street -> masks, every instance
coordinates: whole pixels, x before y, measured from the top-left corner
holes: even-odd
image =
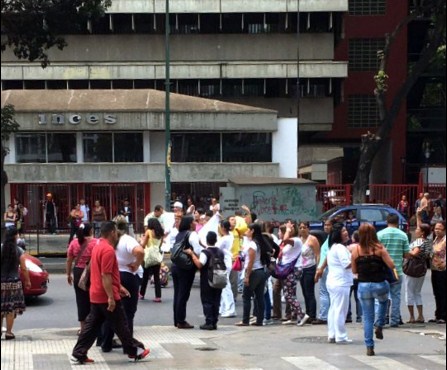
[[[163,303],[153,303],[153,287],[148,288],[147,300],[139,301],[135,322],[135,336],[152,349],[149,360],[131,365],[139,369],[309,369],[317,368],[324,369],[445,369],[445,325],[429,324],[407,324],[397,329],[386,329],[384,341],[376,341],[376,357],[366,357],[361,324],[347,324],[349,336],[355,341],[349,345],[335,345],[327,343],[326,325],[307,325],[303,327],[275,325],[260,327],[237,328],[233,324],[240,319],[242,311],[241,300],[236,304],[239,317],[220,320],[218,331],[202,331],[197,328],[203,321],[197,278],[188,305],[188,321],[196,326],[193,330],[179,330],[172,326],[172,285],[162,290]],[[28,302],[27,312],[17,318],[14,329],[17,339],[13,341],[1,341],[1,361],[2,369],[26,370],[31,369],[71,369],[69,357],[76,340],[76,332],[78,328],[73,288],[67,285],[65,274],[51,274],[48,294]],[[129,365],[119,349],[115,349],[112,353],[102,353],[98,347],[93,347],[88,354],[96,361],[92,368],[109,369],[120,369]],[[425,312],[426,319],[432,318],[433,306],[430,282],[428,275],[423,290],[423,297],[426,303]],[[409,317],[403,301],[402,312],[404,321]]]

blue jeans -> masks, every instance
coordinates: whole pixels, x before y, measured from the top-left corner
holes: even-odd
[[[329,293],[326,286],[327,277],[329,269],[327,267],[324,271],[320,280],[319,291],[320,306],[319,309],[319,319],[322,320],[327,321],[327,318],[330,305],[330,298]]]
[[[394,327],[398,326],[400,322],[401,318],[400,306],[401,304],[401,291],[403,279],[403,275],[399,275],[399,279],[396,283],[390,284],[390,291],[389,298],[391,301],[391,310],[389,324]],[[378,305],[376,301],[376,313],[377,315]]]
[[[373,332],[375,317],[375,300],[378,300],[378,311],[377,315],[376,326],[381,327],[385,326],[385,318],[388,302],[388,296],[390,289],[389,283],[386,281],[380,283],[366,282],[359,282],[358,287],[358,297],[361,303],[363,314],[364,342],[367,347],[374,347]]]

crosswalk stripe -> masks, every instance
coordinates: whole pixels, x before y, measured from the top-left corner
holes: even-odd
[[[446,355],[421,355],[418,357],[420,357],[438,364],[446,366]]]
[[[354,355],[349,356],[371,367],[380,370],[417,370],[407,365],[386,357],[378,356]]]
[[[292,364],[296,367],[300,369],[310,369],[314,368],[316,369],[335,370],[339,370],[339,368],[332,365],[316,357],[312,356],[300,356],[298,357],[281,357],[286,361]]]

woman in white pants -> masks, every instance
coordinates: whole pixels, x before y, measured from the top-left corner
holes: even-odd
[[[344,344],[352,342],[348,337],[345,325],[346,318],[349,306],[350,288],[353,284],[353,277],[351,267],[351,254],[344,244],[349,240],[349,235],[343,224],[338,223],[334,225],[329,237],[329,251],[327,255],[327,264],[329,268],[326,285],[330,296],[330,306],[328,314],[328,342],[333,343]]]
[[[221,222],[220,229],[220,233],[223,235],[216,245],[220,249],[224,252],[225,257],[224,261],[226,266],[228,281],[226,287],[222,290],[220,307],[219,312],[222,318],[229,317],[235,317],[236,315],[234,297],[231,285],[229,281],[230,273],[232,269],[232,257],[231,248],[233,244],[234,237],[230,230],[231,227],[229,221],[226,220]]]

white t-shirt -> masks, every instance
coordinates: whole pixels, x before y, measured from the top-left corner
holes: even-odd
[[[188,240],[190,245],[193,247],[194,253],[199,256],[203,248],[202,247],[199,242],[199,238],[198,234],[194,231],[192,232],[191,232]]]
[[[293,246],[289,244],[285,245],[283,249],[282,250],[282,259],[281,264],[283,265],[291,262],[295,260],[300,254],[302,250],[303,245],[300,239],[301,238],[293,238],[291,239],[295,242]]]
[[[225,258],[224,260],[227,270],[227,271],[231,271],[232,267],[232,255],[231,250],[233,243],[234,239],[234,235],[232,234],[231,234],[223,236],[217,243],[216,246],[221,249],[224,253]]]
[[[349,287],[353,285],[353,276],[352,272],[351,267],[347,268],[351,262],[351,254],[345,246],[341,244],[334,244],[329,250],[327,256],[327,262],[329,271],[326,284],[329,286],[338,287]]]
[[[132,253],[135,247],[140,246],[136,239],[126,234],[124,234],[120,239],[117,246],[116,251],[116,256],[117,258],[119,271],[128,272],[135,274],[138,274],[141,278],[143,275],[143,269],[140,265],[138,269],[135,273],[126,265],[136,262],[136,257]]]
[[[263,267],[261,262],[260,255],[260,250],[255,242],[247,239],[248,240],[244,240],[244,245],[245,261],[244,266],[247,267],[249,263],[250,260],[249,249],[253,249],[256,253],[255,258],[252,269],[253,270],[259,269]]]

